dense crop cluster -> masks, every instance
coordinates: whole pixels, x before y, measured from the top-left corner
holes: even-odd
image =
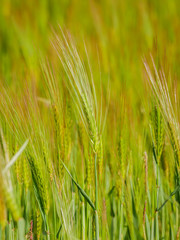
[[[81,1],[69,0],[57,1],[42,0],[36,1],[2,0],[0,12],[0,177],[0,240],[19,240],[64,239],[100,240],[180,239],[180,137],[179,84],[180,74],[179,70],[180,58],[179,31],[180,17],[177,9],[180,5],[179,1],[135,1],[131,0],[125,1],[108,0],[102,1]]]

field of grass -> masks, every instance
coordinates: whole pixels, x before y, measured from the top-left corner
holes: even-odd
[[[93,0],[31,0],[27,1],[17,0],[0,0],[0,240],[41,240],[67,239],[96,240],[141,240],[180,239],[180,112],[179,108],[180,98],[180,0],[101,0],[97,1]]]

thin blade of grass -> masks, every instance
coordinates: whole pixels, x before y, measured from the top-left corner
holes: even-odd
[[[180,189],[180,185],[178,185],[175,189],[165,201],[161,206],[160,208],[156,209],[156,211],[160,211],[166,203],[170,200],[172,196],[176,194]]]
[[[96,210],[94,205],[90,198],[89,197],[86,193],[75,180],[72,176],[71,174],[64,163],[63,164],[63,160],[62,163],[65,169],[71,178],[74,183],[75,184],[82,195],[92,208],[94,211]]]
[[[29,139],[27,139],[20,149],[12,158],[3,170],[3,174],[5,174],[8,170],[16,161],[21,154],[23,152],[27,145],[29,141]]]

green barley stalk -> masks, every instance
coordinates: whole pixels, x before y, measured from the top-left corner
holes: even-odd
[[[42,219],[41,214],[39,209],[37,209],[36,212],[36,223],[35,221],[36,225],[36,239],[39,240],[40,240],[41,235],[42,223]]]
[[[158,72],[157,68],[156,67],[152,55],[151,58],[152,63],[153,67],[153,70],[155,74],[155,78],[146,60],[144,58],[144,64],[147,75],[151,88],[156,100],[157,105],[158,105],[165,120],[167,128],[166,128],[170,138],[172,147],[174,152],[175,164],[175,181],[176,189],[180,184],[180,166],[180,140],[179,142],[180,137],[180,133],[179,124],[174,109],[167,84],[167,82],[164,71],[162,69]],[[180,195],[179,189],[176,193],[178,203],[179,201],[180,203],[180,199],[179,195]],[[162,147],[159,143],[159,149]],[[157,158],[156,154],[153,155]],[[160,149],[159,153],[162,151]],[[157,170],[157,175],[158,173],[158,168]],[[161,209],[161,206],[160,208],[157,209]],[[160,133],[159,136],[161,135]]]
[[[62,36],[61,34],[62,38],[55,33],[55,40],[53,44],[57,52],[57,54],[60,60],[68,78],[68,82],[67,85],[70,90],[71,94],[75,100],[77,109],[78,109],[86,128],[94,151],[95,157],[94,161],[95,177],[95,213],[96,235],[96,240],[99,239],[99,231],[98,210],[98,178],[97,174],[98,170],[97,164],[97,160],[98,154],[102,159],[101,153],[98,152],[102,150],[100,139],[100,135],[97,123],[98,114],[97,109],[97,103],[94,85],[92,77],[91,80],[91,85],[84,66],[70,37],[67,39],[61,30]],[[99,161],[100,165],[100,172],[102,171],[101,160]],[[93,91],[91,90],[91,86],[92,86]]]
[[[160,110],[159,107],[155,106],[154,106],[152,111],[151,114],[151,128],[153,143],[153,151],[156,162],[158,166],[159,166],[162,153],[164,144],[164,133],[163,118]]]
[[[164,143],[164,133],[163,118],[161,112],[159,108],[155,106],[151,114],[151,128],[153,143],[153,150],[154,158],[156,162],[156,183],[157,187],[156,196],[157,204],[156,209],[158,209],[159,199],[159,187],[160,189],[159,182],[159,177],[160,179],[159,173],[160,161],[163,149]],[[158,212],[156,212],[156,239],[159,239],[159,225],[158,216]]]
[[[47,181],[44,179],[44,175],[42,169],[39,164],[38,160],[36,160],[29,152],[27,158],[30,165],[33,181],[35,186],[37,190],[37,193],[39,197],[41,207],[44,214],[47,215],[49,210],[49,197],[47,185]]]
[[[146,239],[146,232],[145,228],[146,218],[147,205],[148,195],[148,157],[146,151],[144,154],[144,160],[145,176],[145,183],[144,181],[145,185],[145,200],[143,214],[143,227],[144,239]]]
[[[31,180],[31,174],[28,162],[29,161],[25,158],[23,158],[23,180],[25,188],[26,193],[27,192],[30,186]]]

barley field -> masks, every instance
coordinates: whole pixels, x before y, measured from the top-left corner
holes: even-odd
[[[0,240],[94,240],[176,240],[180,239],[180,98],[180,0],[174,0],[60,0],[0,0]]]

